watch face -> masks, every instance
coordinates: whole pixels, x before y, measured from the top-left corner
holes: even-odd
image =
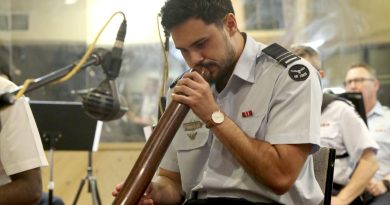
[[[224,120],[224,115],[223,113],[218,111],[219,112],[214,112],[211,117],[214,123],[219,124],[223,122]]]

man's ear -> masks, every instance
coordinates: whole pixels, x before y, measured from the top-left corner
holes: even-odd
[[[324,70],[319,70],[320,77],[323,78],[325,77],[325,73]]]
[[[226,26],[226,28],[229,34],[232,35],[236,32],[238,31],[236,19],[234,14],[232,13],[230,13],[226,15],[224,21],[224,26]]]
[[[374,82],[374,86],[377,93],[380,88],[380,81],[376,79]]]

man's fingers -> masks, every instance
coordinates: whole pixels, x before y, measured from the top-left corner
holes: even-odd
[[[112,195],[115,197],[118,195],[121,190],[123,186],[123,183],[118,183],[120,184],[117,184],[112,192]]]

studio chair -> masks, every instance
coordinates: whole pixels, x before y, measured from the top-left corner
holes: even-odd
[[[313,154],[314,170],[316,179],[318,182],[324,195],[324,198],[320,205],[330,205],[331,203],[331,196],[333,185],[333,174],[334,170],[335,154],[335,149],[332,148],[322,147],[321,146],[320,150]]]

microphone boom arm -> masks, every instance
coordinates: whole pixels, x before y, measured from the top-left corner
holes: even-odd
[[[33,83],[30,84],[26,90],[25,93],[27,93],[41,87],[60,79],[68,73],[74,68],[76,64],[74,63],[59,69],[55,71],[33,80]],[[83,69],[92,65],[100,65],[102,61],[102,56],[101,56],[97,54],[92,54],[91,57],[80,67]],[[0,95],[0,99],[4,99],[3,96],[11,94],[12,95],[16,95],[22,88],[22,86],[18,86],[18,87],[8,92],[5,92]],[[11,105],[15,102],[11,101],[7,102],[3,100],[0,100],[0,108],[3,108],[4,106]]]

